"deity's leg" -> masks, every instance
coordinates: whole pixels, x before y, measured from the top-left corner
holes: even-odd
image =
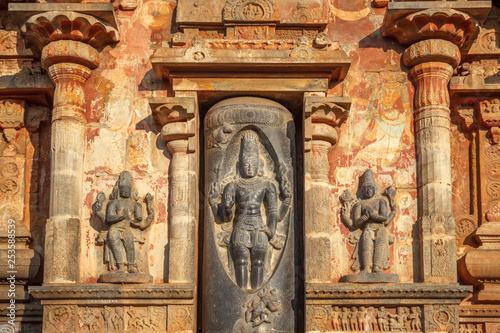
[[[120,238],[120,231],[118,228],[111,226],[108,232],[107,239],[107,246],[109,246],[114,257],[118,268],[120,270],[124,270],[124,259],[122,255],[121,246],[122,246],[122,242]]]
[[[246,290],[248,279],[248,267],[249,253],[249,249],[243,246],[239,246],[233,245],[233,251],[235,259],[234,261],[235,267],[235,276],[237,284],[242,288]]]
[[[385,249],[387,241],[387,234],[385,229],[383,225],[381,225],[378,230],[374,241],[373,268],[373,272],[381,272],[383,271],[385,256]]]
[[[373,266],[374,243],[372,236],[372,231],[365,229],[363,232],[360,242],[361,242],[361,255],[362,253],[361,268],[363,272],[369,273]]]
[[[251,257],[252,255],[251,262],[252,267],[251,270],[251,289],[258,289],[263,282],[264,272],[264,266],[267,250],[267,248],[261,247],[254,247],[251,251]]]
[[[126,229],[123,233],[123,242],[125,249],[128,265],[128,271],[131,273],[138,273],[137,266],[135,263],[135,253],[134,242],[134,238],[130,230]]]

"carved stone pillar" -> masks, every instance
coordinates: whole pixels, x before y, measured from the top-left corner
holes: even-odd
[[[420,262],[421,269],[418,281],[439,284],[444,288],[453,287],[457,282],[455,220],[452,214],[452,206],[450,146],[450,101],[448,87],[454,69],[460,63],[461,51],[468,49],[478,35],[480,22],[485,20],[491,5],[484,3],[473,3],[412,1],[390,3],[382,26],[382,35],[394,37],[403,45],[410,45],[403,55],[404,64],[411,68],[410,74],[416,87],[414,108],[417,162],[418,210],[419,215],[421,252]],[[446,305],[436,299],[424,306],[423,314],[424,320],[423,331],[442,332],[458,331],[458,303],[460,299],[458,293],[452,304]]]
[[[85,118],[85,98],[84,85],[91,74],[91,70],[99,65],[99,53],[97,49],[108,43],[117,41],[117,31],[112,25],[92,15],[84,14],[71,10],[71,6],[66,6],[62,12],[56,4],[13,4],[8,8],[13,14],[22,18],[23,24],[21,29],[26,39],[30,43],[35,54],[41,54],[42,64],[48,72],[56,87],[52,117],[51,191],[50,206],[50,214],[46,229],[44,283],[79,282],[79,255],[81,211],[83,200],[82,186],[86,123]],[[86,8],[88,13],[96,9],[91,5]],[[74,10],[83,10],[75,7]],[[68,30],[69,25],[72,29]]]
[[[305,202],[306,266],[306,281],[313,283],[326,283],[331,282],[332,276],[331,272],[332,248],[332,236],[334,232],[330,222],[330,187],[329,183],[330,165],[328,159],[328,152],[338,139],[337,127],[347,119],[348,112],[350,105],[350,99],[341,97],[330,97],[308,96],[304,99],[305,121],[305,162],[306,166],[305,177]]]
[[[196,169],[196,156],[192,153],[196,152],[197,143],[195,139],[197,102],[195,97],[175,97],[171,98],[154,98],[150,100],[153,111],[155,122],[163,126],[161,133],[161,137],[171,155],[169,179],[169,258],[168,283],[194,283],[196,267],[196,228],[197,224],[196,209],[197,202],[196,197],[197,182]]]
[[[440,283],[457,282],[456,272],[455,225],[452,213],[451,165],[450,156],[450,117],[448,84],[453,72],[453,68],[457,66],[460,60],[460,50],[454,43],[439,39],[430,39],[415,43],[406,50],[403,58],[406,65],[412,68],[410,72],[416,87],[415,103],[414,108],[416,128],[416,137],[418,184],[420,226],[422,234],[422,257],[427,259],[422,261],[422,281],[427,282]]]

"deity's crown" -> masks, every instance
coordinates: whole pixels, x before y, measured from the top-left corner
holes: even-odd
[[[124,171],[120,173],[117,183],[118,183],[118,186],[126,186],[133,187],[133,178],[129,171]]]
[[[372,186],[376,189],[376,185],[374,175],[372,171],[371,170],[367,170],[360,176],[359,185],[361,187]]]
[[[249,155],[258,155],[259,147],[259,138],[257,134],[253,131],[245,131],[242,136],[241,147],[241,152],[242,156],[244,155],[248,156]]]

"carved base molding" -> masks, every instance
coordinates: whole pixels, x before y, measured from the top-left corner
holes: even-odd
[[[482,305],[467,303],[459,305],[459,309],[460,333],[472,333],[495,332],[500,332],[500,306],[496,305]]]
[[[139,285],[69,284],[56,284],[30,288],[31,295],[42,302],[43,308],[43,333],[86,332],[194,332],[195,318],[194,286],[190,285]]]
[[[16,332],[30,333],[41,332],[42,326],[43,312],[42,305],[38,302],[34,302],[26,303],[29,298],[27,294],[23,289],[24,286],[16,285],[15,317],[14,323]],[[7,284],[3,285],[0,285],[0,332],[4,332],[4,329],[11,328],[12,320],[9,324],[11,317],[8,315],[12,313],[10,299],[8,298],[10,286]],[[7,330],[6,332],[11,332]]]
[[[402,284],[362,285],[346,283],[340,284],[306,284],[306,331],[333,332],[358,332],[369,331],[392,332],[455,332],[459,326],[459,303],[472,292],[472,288],[468,286],[432,284]]]

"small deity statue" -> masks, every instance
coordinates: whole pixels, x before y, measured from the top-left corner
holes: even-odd
[[[236,284],[243,289],[247,289],[249,270],[249,260],[251,265],[250,274],[251,289],[257,289],[262,285],[266,268],[266,260],[269,244],[276,248],[283,247],[284,237],[276,234],[277,223],[282,220],[288,211],[291,201],[291,195],[284,166],[280,166],[280,196],[274,181],[262,175],[263,163],[259,155],[259,137],[256,132],[249,130],[242,134],[240,154],[238,164],[239,176],[224,186],[222,197],[222,203],[218,204],[220,190],[217,183],[213,185],[210,191],[210,203],[217,221],[228,222],[233,221],[232,233],[228,244],[232,252],[234,263]],[[267,215],[267,222],[265,222],[261,214],[261,208],[264,204]],[[283,201],[279,207],[278,197]]]
[[[132,231],[132,227],[143,231],[150,226],[154,218],[153,201],[153,197],[148,193],[145,198],[146,207],[148,216],[143,219],[143,207],[138,201],[138,193],[131,174],[127,171],[123,171],[120,175],[114,187],[109,201],[106,206],[106,211],[105,216],[101,209],[104,205],[105,196],[103,192],[99,193],[96,201],[93,206],[94,213],[102,222],[109,226],[106,237],[107,253],[107,259],[110,271],[116,267],[117,271],[101,275],[100,281],[110,283],[143,283],[152,282],[152,277],[148,274],[140,274],[136,261],[135,244],[134,246],[135,238]]]
[[[375,182],[373,171],[367,170],[361,176],[359,182],[359,200],[354,200],[351,193],[347,190],[342,194],[340,199],[342,203],[341,219],[345,226],[351,229],[358,229],[350,235],[350,241],[356,245],[353,254],[354,263],[352,267],[357,274],[353,274],[343,277],[343,281],[348,282],[398,282],[398,275],[394,274],[387,274],[383,271],[390,269],[390,251],[389,247],[394,241],[394,236],[387,231],[387,226],[391,223],[395,216],[397,207],[394,199],[395,191],[390,185],[383,193],[387,200],[380,196],[376,196],[377,188]]]

